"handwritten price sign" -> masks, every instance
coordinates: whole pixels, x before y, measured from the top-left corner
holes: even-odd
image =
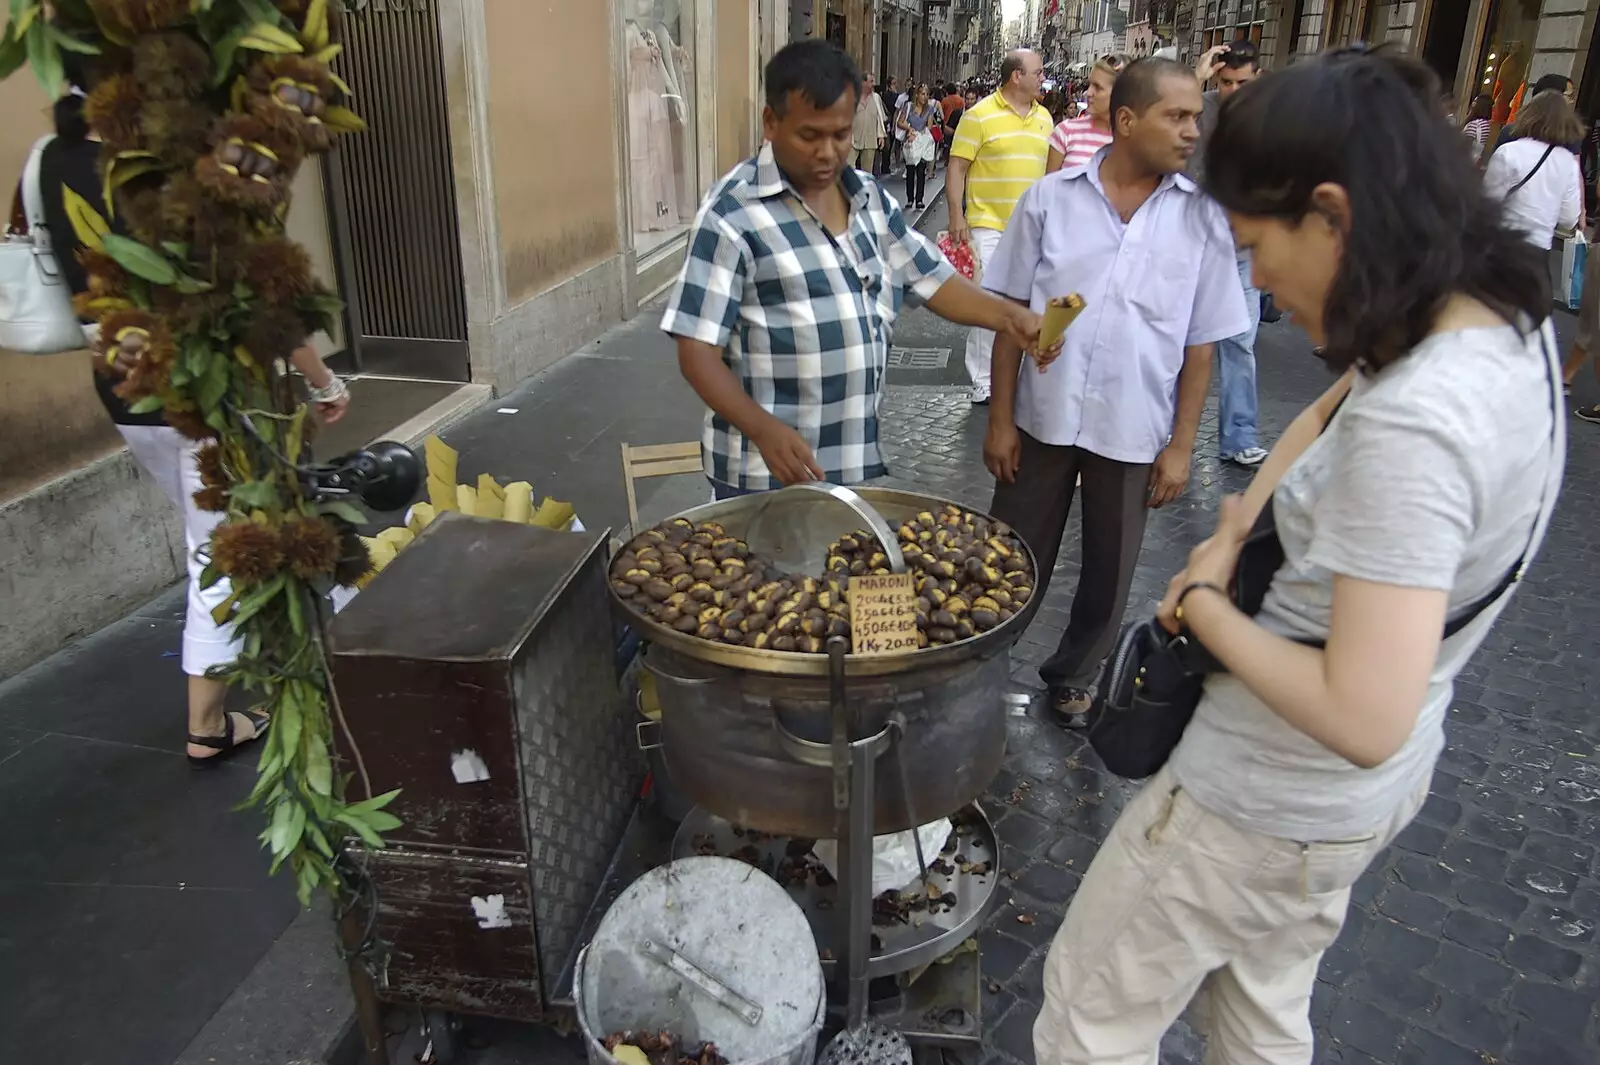
[[[853,654],[882,654],[914,651],[919,647],[916,608],[916,597],[911,573],[853,577],[849,580],[849,601]]]

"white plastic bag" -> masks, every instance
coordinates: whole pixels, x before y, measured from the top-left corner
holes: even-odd
[[[873,847],[872,894],[876,896],[886,891],[904,889],[920,875],[917,851],[911,831],[874,837]],[[922,826],[915,831],[921,840],[923,856],[930,864],[938,858],[953,829],[952,821],[946,818]],[[832,840],[818,840],[813,852],[837,880],[840,876],[837,842]]]

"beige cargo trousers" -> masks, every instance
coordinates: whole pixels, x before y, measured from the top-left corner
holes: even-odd
[[[1044,1002],[1033,1032],[1037,1065],[1157,1065],[1162,1034],[1192,1002],[1195,1027],[1207,1038],[1206,1065],[1310,1065],[1314,1054],[1309,1009],[1318,964],[1343,924],[1353,884],[1372,861],[1416,815],[1428,793],[1425,784],[1387,822],[1351,839],[1304,844],[1240,828],[1194,803],[1163,768],[1124,811],[1093,861],[1048,952],[1043,978]]]

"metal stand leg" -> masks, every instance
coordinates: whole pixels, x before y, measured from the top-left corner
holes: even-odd
[[[871,888],[875,757],[868,744],[853,743],[852,717],[845,696],[844,658],[850,644],[840,636],[828,640],[835,809],[841,865],[841,886],[845,899],[844,969],[847,982],[847,1028],[856,1029],[865,1024],[871,943]]]
[[[848,918],[846,958],[848,976],[847,1027],[855,1030],[865,1023],[868,1001],[868,970],[871,956],[873,839],[876,759],[867,742],[851,746],[851,790],[846,832],[839,851],[846,856],[843,865],[843,883],[848,901]]]
[[[341,917],[338,928],[342,944],[349,955],[347,959],[347,968],[356,1008],[358,1027],[362,1041],[361,1062],[365,1065],[390,1065],[381,1006],[373,979],[366,967],[364,956],[360,953],[366,932],[363,916],[354,906]]]

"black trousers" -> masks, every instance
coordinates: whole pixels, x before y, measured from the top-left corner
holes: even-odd
[[[915,204],[923,201],[925,192],[928,164],[924,163],[908,164],[906,170],[907,192],[905,204]]]
[[[1054,569],[1079,478],[1082,486],[1082,554],[1079,582],[1072,601],[1069,621],[1056,652],[1038,669],[1050,688],[1091,688],[1118,632],[1142,545],[1146,522],[1150,465],[1115,462],[1076,447],[1047,445],[1022,432],[1021,463],[1013,484],[997,483],[990,513],[1011,525],[1033,551],[1040,569],[1034,595],[1044,595]]]

